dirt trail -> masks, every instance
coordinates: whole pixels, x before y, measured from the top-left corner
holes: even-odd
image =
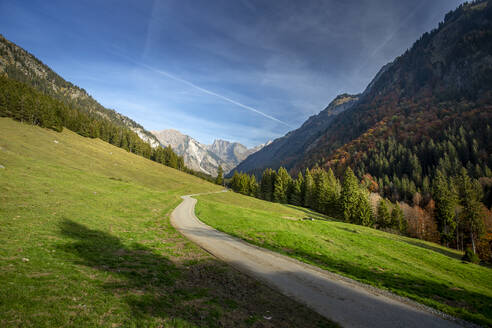
[[[420,327],[461,327],[457,322],[444,319],[433,311],[408,300],[377,289],[325,271],[313,266],[305,264],[285,256],[257,247],[218,231],[204,224],[195,216],[194,211],[196,200],[191,195],[182,197],[183,201],[173,212],[171,216],[171,224],[186,237],[218,258],[279,290],[286,295],[308,306],[327,318],[339,323],[344,327]]]

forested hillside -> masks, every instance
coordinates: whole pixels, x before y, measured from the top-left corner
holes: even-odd
[[[492,146],[491,138],[492,110],[492,5],[486,1],[479,1],[471,4],[465,4],[447,15],[437,29],[423,35],[406,53],[399,57],[380,74],[356,105],[336,118],[327,130],[311,147],[302,160],[297,163],[295,171],[318,164],[323,167],[332,167],[339,176],[346,166],[351,166],[360,179],[369,173],[377,184],[376,189],[392,199],[411,202],[416,192],[429,196],[430,183],[438,169],[449,176],[457,175],[464,166],[474,178],[490,177]],[[488,180],[482,180],[484,185],[489,185]],[[490,207],[490,199],[486,197],[486,202]]]
[[[175,154],[171,147],[162,148],[160,146],[153,148],[130,129],[117,124],[95,113],[73,108],[57,99],[36,90],[28,85],[0,75],[0,117],[10,117],[22,122],[47,128],[60,132],[65,127],[85,137],[99,138],[111,144],[141,156],[180,170],[187,170],[184,164],[183,158]]]
[[[90,113],[95,113],[117,125],[129,128],[145,141],[150,143],[153,148],[160,144],[152,134],[130,118],[120,114],[114,110],[105,108],[94,99],[83,89],[67,81],[60,76],[34,56],[15,44],[6,39],[0,34],[0,74],[4,73],[10,78],[28,84],[43,93],[61,101],[71,107]]]
[[[276,202],[306,206],[347,221],[437,242],[463,250],[469,247],[473,253],[478,252],[484,260],[490,261],[492,238],[491,207],[492,201],[492,2],[482,0],[464,4],[448,14],[435,30],[423,35],[409,50],[382,69],[353,105],[334,117],[316,139],[303,146],[304,154],[291,157],[284,168],[277,169],[280,162],[265,170],[262,162],[250,167],[243,165],[244,173],[237,173],[230,184],[236,191]],[[286,149],[277,149],[269,155],[285,153]]]
[[[243,172],[254,173],[259,177],[264,169],[269,168],[277,169],[281,166],[291,169],[298,161],[306,150],[327,128],[337,115],[350,108],[356,103],[360,95],[353,95],[343,94],[338,96],[322,111],[319,114],[311,116],[300,128],[290,132],[284,136],[275,140],[257,152],[252,154],[243,161],[230,173],[231,177],[234,170]]]

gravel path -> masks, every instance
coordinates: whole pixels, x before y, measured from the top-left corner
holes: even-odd
[[[183,197],[183,201],[173,212],[171,216],[171,224],[186,237],[216,257],[279,290],[284,294],[295,299],[311,308],[327,318],[338,323],[344,327],[444,327],[461,327],[458,321],[439,312],[421,305],[412,301],[375,288],[303,263],[283,255],[255,246],[216,230],[204,224],[195,216],[194,211],[196,200],[189,195]]]

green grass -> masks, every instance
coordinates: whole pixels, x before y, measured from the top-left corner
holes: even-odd
[[[330,322],[302,306],[216,260],[178,234],[169,224],[169,213],[181,201],[179,195],[220,190],[218,186],[134,155],[96,139],[83,138],[67,130],[60,133],[0,118],[0,164],[6,168],[0,168],[0,327],[176,327],[213,326],[272,327],[276,326],[297,327],[333,326]],[[267,321],[263,316],[273,316]]]
[[[230,192],[200,196],[196,208],[197,215],[204,222],[224,232],[241,238],[251,243],[277,251],[303,261],[371,285],[386,289],[461,318],[487,326],[492,325],[492,270],[487,267],[466,263],[460,260],[462,253],[432,243],[391,234],[361,226],[344,223],[329,219],[310,221],[301,219],[308,217],[315,217],[323,219],[323,216],[302,208],[272,203]]]

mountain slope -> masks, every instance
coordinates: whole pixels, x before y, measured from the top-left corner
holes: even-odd
[[[462,120],[464,124],[471,118],[464,113],[471,113],[475,110],[482,113],[490,112],[492,96],[492,5],[486,1],[480,1],[475,3],[461,6],[456,10],[447,14],[444,20],[437,29],[423,35],[406,53],[399,57],[372,82],[368,91],[364,93],[358,104],[335,119],[328,130],[314,142],[309,152],[297,164],[298,168],[316,164],[326,164],[326,159],[340,158],[348,159],[347,150],[350,146],[338,148],[351,141],[360,145],[348,151],[353,155],[368,145],[358,139],[380,139],[384,136],[374,136],[382,130],[392,131],[391,122],[399,125],[394,133],[397,139],[412,138],[412,144],[418,144],[427,133],[436,139],[453,122]],[[489,117],[482,117],[489,122]]]
[[[356,102],[324,124],[323,129],[313,137],[310,127],[318,117],[311,118],[299,129],[289,133],[239,165],[238,170],[256,174],[266,167],[286,166],[293,173],[316,165],[333,168],[340,177],[346,165],[351,166],[359,178],[366,176],[376,182],[374,190],[393,200],[404,200],[412,203],[414,195],[419,191],[428,201],[430,193],[430,184],[438,168],[449,176],[455,176],[464,166],[471,176],[490,186],[487,179],[492,177],[492,144],[490,136],[492,132],[492,3],[483,0],[461,5],[448,14],[435,30],[425,34],[405,53],[383,67]],[[297,139],[306,140],[302,147],[290,141],[293,135],[300,135]]]
[[[184,158],[185,165],[193,170],[200,171],[213,176],[217,175],[218,166],[222,166],[224,173],[228,173],[233,168],[248,156],[262,147],[262,145],[249,149],[240,143],[227,141],[218,139],[214,141],[212,145],[204,145],[191,137],[173,129],[158,131],[152,131],[161,144],[166,146],[170,145],[176,153]]]
[[[259,151],[249,156],[234,169],[236,171],[252,173],[258,173],[267,168],[272,168],[276,169],[281,166],[283,166],[289,169],[293,167],[301,157],[306,148],[327,128],[336,116],[350,108],[358,101],[360,95],[353,95],[343,94],[338,96],[322,111],[319,114],[311,116],[301,127],[288,133],[284,136],[275,140]]]
[[[7,74],[8,77],[27,84],[48,95],[60,100],[71,107],[74,107],[91,113],[95,113],[109,120],[113,123],[121,126],[130,128],[133,131],[143,140],[155,148],[160,144],[154,136],[140,125],[131,119],[118,113],[114,110],[105,108],[90,96],[84,89],[80,88],[65,80],[37,58],[20,47],[6,39],[0,34],[0,74]]]

